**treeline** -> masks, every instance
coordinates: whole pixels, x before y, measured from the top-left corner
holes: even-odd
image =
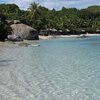
[[[38,30],[38,33],[41,30],[48,29],[52,29],[54,28],[58,30],[62,30],[64,32],[68,32],[66,31],[70,30],[70,33],[73,34],[80,33],[82,31],[86,31],[92,33],[93,33],[97,32],[95,31],[100,29],[100,6],[91,6],[85,9],[79,9],[81,10],[74,8],[68,8],[62,7],[62,9],[58,11],[54,9],[50,10],[49,9],[38,4],[34,2],[30,5],[30,7],[25,11],[20,9],[17,5],[13,4],[0,4],[0,13],[4,15],[7,19],[8,20],[20,20],[21,22],[31,26]]]
[[[11,34],[12,29],[11,29],[9,25],[6,21],[6,17],[4,15],[0,14],[0,41],[5,41],[5,40],[7,37],[7,35]]]

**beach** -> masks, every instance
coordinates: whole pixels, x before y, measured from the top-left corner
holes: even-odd
[[[25,40],[21,41],[17,41],[13,42],[15,41],[10,41],[0,42],[0,49],[4,48],[13,47],[13,48],[16,47],[24,47],[31,46],[35,47],[36,46],[41,46],[38,44],[38,40]],[[76,38],[81,36],[79,35],[59,35],[51,36],[53,35],[47,36],[40,36],[39,34],[39,39],[42,40],[48,40],[53,39],[66,38]],[[100,34],[86,34],[87,38],[93,36],[100,36]]]
[[[22,40],[24,41],[20,41],[16,42],[18,41],[13,42],[15,41],[10,41],[0,42],[0,48],[9,47],[20,47],[23,46],[21,47],[25,46],[26,46],[26,47],[30,45],[33,46],[39,46],[38,42],[37,41],[39,40]],[[57,39],[62,38],[76,38],[80,36],[81,35],[54,35],[56,36],[51,35],[47,36],[43,36],[39,35],[39,39],[42,40],[56,39],[59,38]],[[87,37],[96,36],[100,36],[100,34],[86,34]]]
[[[99,81],[100,72],[99,74],[100,66],[100,61],[99,63],[100,55],[100,37],[98,36],[94,36],[92,37],[79,39],[77,38],[59,38],[55,39],[41,40],[35,43],[37,43],[41,45],[37,47],[24,46],[20,46],[12,47],[17,44],[5,43],[2,45],[0,44],[3,47],[0,47],[0,99],[3,100],[63,100],[83,100],[88,98],[90,100],[99,100],[100,94],[100,84],[99,86],[100,80]]]
[[[81,35],[53,35],[55,36],[50,35],[48,36],[39,36],[40,41],[42,38],[43,40],[55,38],[61,38],[74,37],[76,38]],[[86,34],[86,36],[100,36],[100,34]]]
[[[100,100],[100,0],[88,0],[90,1],[84,0],[0,0],[0,100]]]

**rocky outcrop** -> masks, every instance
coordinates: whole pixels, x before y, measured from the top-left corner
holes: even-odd
[[[14,40],[21,39],[34,40],[38,40],[39,39],[36,29],[33,28],[27,25],[21,23],[19,24],[13,24],[11,25],[12,31],[12,38],[11,35],[9,39],[9,35],[8,38],[8,39],[12,40],[11,39],[13,40],[14,38]]]

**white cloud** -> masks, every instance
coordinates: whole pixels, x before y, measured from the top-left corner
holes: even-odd
[[[12,3],[10,4],[15,3],[16,4],[23,9],[27,9],[28,7],[32,2],[32,1],[35,2],[32,0],[10,0],[6,3]]]
[[[55,8],[56,9],[61,9],[63,6],[68,8],[69,7],[73,7],[82,8],[92,5],[100,5],[100,1],[98,0],[1,0],[0,3],[14,3],[18,5],[21,9],[27,9],[31,3],[35,1],[36,2],[43,6],[47,7],[47,8],[51,9]]]
[[[69,7],[73,7],[82,8],[87,7],[91,5],[100,5],[100,2],[97,0],[60,0],[62,1],[58,0],[44,0],[46,1],[41,4],[44,5],[46,7],[50,8],[50,9],[54,8],[61,9],[63,6],[69,8]]]
[[[51,2],[51,0],[48,0],[44,2],[43,5],[44,6],[49,8],[50,9],[54,8],[59,9],[60,9],[64,6],[65,7],[70,7],[68,6],[72,5],[76,3],[75,1],[70,1],[68,0],[64,1],[66,0],[58,1],[56,0]]]

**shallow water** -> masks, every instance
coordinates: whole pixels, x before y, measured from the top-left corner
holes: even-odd
[[[51,40],[43,40],[39,41],[40,47],[28,47],[10,48],[6,48],[1,52],[0,53],[0,100],[100,100],[100,37],[91,37],[83,39],[71,38],[62,38]]]

